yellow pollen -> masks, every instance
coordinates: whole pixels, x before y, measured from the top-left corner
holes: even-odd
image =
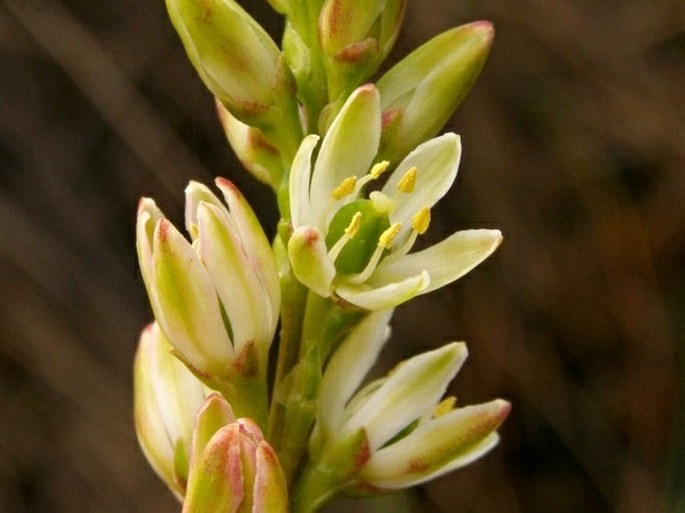
[[[405,193],[409,193],[413,192],[415,185],[417,173],[416,166],[409,168],[402,177],[397,185],[398,190]]]
[[[357,176],[351,176],[346,178],[341,182],[339,186],[332,191],[331,195],[333,199],[338,200],[353,192],[355,188],[357,181]]]
[[[436,418],[444,415],[452,411],[456,402],[456,397],[450,396],[441,401],[436,407],[434,411],[434,417]]]
[[[188,230],[190,234],[193,239],[197,239],[199,233],[199,229],[197,224],[196,223],[192,223],[188,228]]]
[[[388,169],[389,165],[389,161],[385,160],[374,164],[369,173],[372,179],[377,179]]]
[[[412,229],[421,235],[425,233],[429,226],[431,218],[430,211],[429,207],[423,207],[412,217]]]
[[[387,229],[383,232],[379,238],[378,246],[387,249],[389,249],[401,229],[402,224],[398,222],[392,225]]]
[[[360,228],[362,216],[361,212],[356,212],[352,218],[348,226],[345,230],[345,234],[351,239],[355,237],[358,232]]]

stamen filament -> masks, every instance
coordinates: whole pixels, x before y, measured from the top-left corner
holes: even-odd
[[[374,164],[368,174],[367,174],[358,180],[355,190],[355,193],[357,193],[368,183],[373,180],[377,179],[388,169],[389,165],[389,161],[385,160]]]
[[[431,218],[430,215],[430,208],[426,207],[422,207],[412,218],[412,230],[407,239],[387,258],[393,260],[406,255],[411,249],[416,241],[417,237],[425,233],[429,226]]]
[[[371,275],[376,268],[385,250],[390,249],[394,240],[401,229],[402,224],[398,222],[393,224],[380,235],[376,249],[364,270],[362,272],[348,278],[348,281],[353,284],[360,284],[366,281]]]
[[[335,261],[346,244],[355,237],[359,230],[362,216],[361,212],[356,212],[353,216],[343,235],[333,246],[328,253],[332,261]]]

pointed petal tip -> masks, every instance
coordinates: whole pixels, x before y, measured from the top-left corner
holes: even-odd
[[[152,335],[155,329],[155,322],[151,322],[144,327],[141,333],[141,338],[144,337],[148,337]]]
[[[367,83],[358,87],[350,96],[347,101],[349,102],[352,98],[357,99],[363,99],[367,98],[371,100],[380,99],[380,93],[377,87],[372,83]]]
[[[502,243],[503,239],[503,235],[501,231],[499,230],[492,230],[494,236],[495,246],[496,247],[497,247]]]
[[[224,177],[216,177],[215,179],[215,183],[220,189],[224,190],[224,189],[238,192],[238,188],[231,181]]]
[[[156,210],[158,208],[155,202],[152,198],[146,197],[141,197],[138,203],[137,212],[138,215],[145,211],[152,209]]]
[[[319,240],[323,238],[322,234],[318,228],[314,226],[305,226],[298,230],[297,230],[303,241],[309,246],[314,246]]]
[[[481,32],[482,34],[490,39],[493,39],[495,31],[493,23],[487,20],[479,20],[468,24],[475,31]]]
[[[461,342],[454,341],[447,345],[454,348],[455,353],[461,354],[465,359],[469,354],[467,346],[465,342]]]
[[[511,412],[512,406],[510,402],[506,400],[502,399],[496,399],[494,402],[495,406],[499,409],[499,419],[500,423],[504,422]]]

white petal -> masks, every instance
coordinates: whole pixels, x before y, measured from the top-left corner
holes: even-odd
[[[139,441],[147,458],[156,471],[178,496],[182,491],[174,477],[174,455],[177,442],[189,446],[192,434],[194,416],[203,403],[205,392],[203,386],[180,361],[171,354],[172,348],[163,336],[157,324],[148,325],[142,333],[134,364],[134,383],[135,387],[134,406],[136,428]]]
[[[161,414],[165,424],[169,438],[173,441],[183,439],[184,443],[190,444],[192,436],[194,417],[204,402],[205,394],[203,385],[178,358],[171,353],[172,347],[157,327],[156,355],[151,364],[150,371],[153,377],[153,383],[160,406]]]
[[[155,232],[153,253],[154,267],[154,287],[157,291],[158,305],[152,304],[156,318],[169,342],[198,370],[211,373],[226,373],[226,365],[233,357],[233,349],[222,319],[217,294],[211,279],[191,245],[167,220],[163,219],[159,222]]]
[[[391,217],[391,222],[401,222],[403,227],[397,239],[402,240],[403,234],[410,230],[412,218],[421,208],[426,207],[431,208],[445,195],[452,185],[456,177],[461,154],[461,145],[459,136],[453,133],[447,133],[423,143],[414,150],[400,163],[381,191],[390,197],[398,194],[397,185],[407,170],[413,167],[417,167],[417,174],[414,192],[408,193],[400,193],[397,197],[396,208]]]
[[[319,139],[318,135],[308,135],[302,142],[295,156],[291,167],[289,179],[290,207],[290,212],[292,224],[295,229],[305,225],[312,225],[317,224],[313,216],[310,203],[311,159],[312,154]]]
[[[342,343],[328,363],[321,384],[319,395],[319,409],[318,420],[325,436],[334,435],[339,431],[344,408],[375,362],[390,333],[388,323],[394,310],[390,309],[371,313],[357,326],[353,330]]]
[[[173,487],[176,494],[180,494],[182,490],[175,484],[174,475],[174,445],[166,430],[161,412],[161,406],[155,390],[154,381],[151,376],[150,369],[154,355],[154,338],[153,329],[159,329],[150,324],[142,333],[134,362],[134,417],[137,436],[143,452],[155,471],[169,486]]]
[[[223,193],[229,208],[229,218],[235,222],[245,254],[265,292],[265,297],[271,307],[265,313],[263,329],[269,341],[272,337],[278,320],[280,305],[280,285],[277,267],[271,246],[253,210],[237,188],[228,180],[221,178],[217,178],[216,183]]]
[[[151,285],[153,281],[152,242],[155,229],[159,221],[165,217],[151,198],[142,198],[139,203],[136,227],[136,243],[139,262],[142,276],[152,303],[156,301],[156,293],[154,289]]]
[[[475,445],[471,446],[467,452],[456,457],[448,463],[429,472],[412,474],[408,471],[406,475],[393,475],[392,469],[403,463],[399,461],[392,461],[390,458],[376,461],[372,460],[362,472],[361,477],[367,483],[380,489],[391,490],[409,487],[421,484],[463,467],[475,461],[493,449],[499,443],[499,434],[491,433]],[[405,468],[411,465],[404,457]]]
[[[204,202],[214,205],[218,208],[226,210],[226,208],[210,189],[204,185],[191,180],[185,190],[185,224],[186,230],[190,235],[193,241],[197,238],[197,209],[200,202]]]
[[[411,299],[425,290],[429,285],[431,280],[428,272],[420,270],[417,274],[410,276],[401,275],[388,276],[386,280],[375,280],[373,274],[371,280],[361,285],[353,285],[342,283],[336,287],[335,291],[338,296],[355,305],[368,310],[378,310],[392,308]]]
[[[391,256],[382,261],[367,284],[383,283],[392,280],[397,280],[412,276],[423,270],[427,271],[430,276],[430,284],[421,293],[428,293],[452,282],[463,276],[487,258],[498,247],[502,240],[501,232],[497,230],[467,230],[457,232],[439,243],[424,250],[395,259]]]
[[[375,451],[396,435],[403,429],[435,406],[467,357],[467,351],[464,343],[452,343],[436,350],[423,353],[403,362],[390,373],[387,380],[346,423],[345,433],[352,433],[361,428],[366,430],[371,450]]]
[[[356,89],[344,104],[325,136],[315,165],[311,185],[310,195],[313,213],[325,212],[333,190],[346,178],[352,176],[361,177],[368,172],[378,151],[381,129],[380,97],[377,90],[373,85],[367,84]],[[318,224],[320,229],[324,229],[325,220]]]
[[[329,256],[322,233],[314,226],[304,226],[295,230],[288,243],[288,252],[293,272],[299,281],[322,297],[330,297],[332,289],[332,283],[336,273],[333,261]]]
[[[268,336],[268,331],[264,334],[263,329],[270,320],[270,306],[266,295],[245,253],[238,235],[229,225],[227,212],[207,203],[201,203],[198,209],[199,242],[197,250],[211,278],[231,325],[234,346],[236,353],[240,353],[244,343],[256,340],[260,346],[271,342],[263,339]]]
[[[510,403],[500,400],[496,400],[484,404],[459,408],[421,425],[406,437],[376,452],[362,471],[363,479],[370,484],[385,489],[392,489],[415,485],[466,465],[483,455],[496,445],[498,437],[494,431],[498,428],[510,411]]]

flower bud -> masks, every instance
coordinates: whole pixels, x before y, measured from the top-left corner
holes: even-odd
[[[286,482],[276,454],[264,438],[258,427],[248,419],[239,420],[222,427],[213,435],[195,461],[189,480],[187,493],[183,506],[183,513],[286,513],[288,509],[288,495]]]
[[[233,0],[166,0],[167,8],[171,19],[184,45],[189,58],[203,81],[213,94],[239,119],[250,124],[260,123],[275,105],[279,111],[287,104],[289,110],[294,104],[294,88],[291,75],[284,64],[277,46],[263,28]]]
[[[382,76],[376,85],[380,91],[383,114],[383,132],[380,151],[381,157],[393,161],[398,161],[414,147],[438,133],[465,97],[481,71],[491,46],[494,30],[489,22],[479,21],[451,29],[435,37],[407,56]]]
[[[188,475],[191,439],[193,431],[193,419],[204,402],[206,390],[202,384],[172,353],[172,348],[162,333],[156,322],[146,327],[142,332],[134,364],[134,414],[137,436],[144,453],[154,470],[179,499],[184,495]]]
[[[234,186],[226,180],[217,178],[217,184],[224,194],[229,209],[206,187],[192,181],[186,191],[186,225],[193,240],[192,244],[167,220],[150,199],[141,200],[137,225],[137,243],[141,268],[155,316],[162,330],[179,356],[195,374],[211,387],[222,392],[239,415],[248,413],[259,421],[264,421],[266,404],[266,368],[269,348],[276,328],[280,303],[280,292],[275,261],[267,239],[250,207]]]
[[[329,99],[335,99],[342,93],[359,85],[373,73],[388,54],[397,37],[405,9],[406,0],[328,0],[324,3],[319,19],[319,37],[329,76]]]
[[[240,121],[227,110],[221,102],[217,100],[216,104],[220,120],[229,143],[235,152],[242,165],[257,179],[277,190],[284,172],[282,160],[278,149],[272,145],[258,128],[247,125]]]
[[[207,397],[203,405],[196,415],[195,420],[190,451],[190,473],[196,465],[198,459],[211,439],[218,430],[227,425],[236,422],[232,409],[227,401],[220,394],[214,393]]]

